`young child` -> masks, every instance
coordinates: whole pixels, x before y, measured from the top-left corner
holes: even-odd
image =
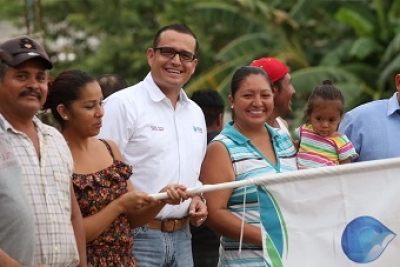
[[[344,112],[344,98],[340,90],[334,86],[331,80],[324,80],[321,85],[317,86],[312,92],[308,99],[307,108],[303,119],[305,123],[295,130],[294,138],[300,140],[297,158],[298,169],[303,169],[337,165],[351,162],[351,159],[358,156],[352,144],[346,135],[337,132],[338,126]]]

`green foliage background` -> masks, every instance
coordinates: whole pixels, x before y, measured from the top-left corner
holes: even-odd
[[[26,30],[28,34],[41,39],[55,63],[52,75],[57,75],[61,70],[75,68],[83,69],[95,75],[106,73],[118,73],[131,84],[140,81],[149,71],[146,56],[146,49],[151,46],[154,33],[162,26],[176,22],[188,24],[196,34],[200,42],[199,65],[192,79],[185,87],[189,95],[197,89],[208,87],[217,89],[226,97],[229,93],[230,80],[234,71],[241,66],[249,64],[253,59],[265,56],[278,57],[290,67],[294,85],[297,92],[294,102],[294,111],[291,118],[297,126],[302,115],[304,105],[310,91],[324,79],[333,79],[335,83],[345,94],[348,109],[368,101],[388,97],[394,93],[394,75],[400,72],[400,0],[271,0],[148,0],[144,1],[130,0],[0,0],[0,18],[11,22],[18,27]],[[74,60],[60,60],[60,54],[75,55]]]

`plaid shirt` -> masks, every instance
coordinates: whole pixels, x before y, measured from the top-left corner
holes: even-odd
[[[55,128],[45,125],[37,118],[32,118],[36,128],[40,144],[40,161],[31,141],[27,135],[15,129],[0,115],[0,120],[4,121],[5,127],[14,149],[14,153],[17,158],[22,169],[22,180],[29,202],[33,205],[35,224],[35,256],[34,260],[35,264],[47,264],[53,267],[64,267],[75,266],[79,264],[79,256],[73,228],[71,222],[71,204],[70,193],[71,179],[73,168],[73,160],[69,149],[63,137]]]

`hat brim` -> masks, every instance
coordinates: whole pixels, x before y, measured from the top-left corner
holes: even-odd
[[[6,61],[8,65],[14,67],[19,65],[28,60],[33,59],[41,59],[45,65],[45,68],[48,69],[52,69],[53,67],[53,65],[50,60],[43,56],[43,55],[33,52],[29,53],[23,53],[15,55],[14,55],[12,60],[8,62]]]

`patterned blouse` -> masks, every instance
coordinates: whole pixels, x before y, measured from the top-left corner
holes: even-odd
[[[106,146],[114,160],[112,165],[100,171],[90,174],[73,174],[73,180],[75,195],[78,201],[83,217],[86,217],[97,213],[107,205],[127,192],[127,181],[131,174],[132,168],[133,167],[115,159],[109,144],[104,140],[100,139]],[[87,256],[88,266],[105,267],[131,267],[135,266],[135,261],[132,253],[133,241],[127,216],[121,213],[111,224],[108,228],[95,239],[87,243]]]

